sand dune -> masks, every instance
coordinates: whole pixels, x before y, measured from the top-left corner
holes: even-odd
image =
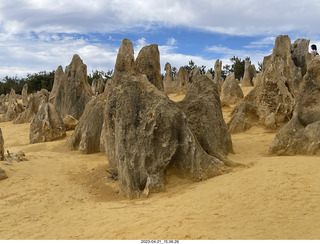
[[[24,151],[29,161],[15,162],[13,166],[0,164],[10,178],[0,182],[0,239],[320,239],[320,157],[314,156],[272,157],[267,155],[268,148],[276,133],[256,126],[243,133],[232,135],[235,154],[230,155],[229,159],[244,164],[230,173],[200,182],[191,182],[168,173],[166,192],[151,194],[148,199],[128,200],[120,197],[118,183],[107,177],[108,166],[106,157],[100,153],[84,155],[76,151],[69,151],[66,146],[66,140],[29,145],[29,124],[16,125],[11,122],[0,123],[5,142],[5,149],[11,152]],[[228,120],[227,114],[232,108],[224,108],[224,117]],[[172,95],[173,100],[183,99],[182,95]]]

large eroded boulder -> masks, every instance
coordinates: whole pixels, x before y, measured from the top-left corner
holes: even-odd
[[[302,87],[298,95],[292,119],[282,128],[280,129],[271,145],[269,149],[269,154],[287,155],[304,154],[311,155],[320,153],[320,79],[320,57],[318,56],[309,63],[307,72],[303,80]]]

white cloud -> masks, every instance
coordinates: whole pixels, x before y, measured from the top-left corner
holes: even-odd
[[[134,31],[135,28],[147,28],[151,25],[156,24],[163,26],[181,26],[234,35],[263,35],[293,31],[299,31],[313,33],[315,29],[314,25],[319,22],[317,14],[311,14],[320,12],[320,2],[308,0],[286,0],[280,1],[274,0],[264,1],[246,0],[236,1],[232,0],[216,1],[205,0],[191,1],[152,0],[148,1],[134,0],[111,0],[107,1],[99,0],[71,0],[67,1],[47,0],[11,0],[3,2],[0,12],[0,20],[6,26],[14,26],[13,31],[21,31],[21,26],[26,31],[33,31],[40,32],[44,31],[69,33],[74,32],[84,33],[91,32]]]
[[[319,42],[320,37],[317,31],[318,15],[313,13],[320,13],[320,2],[308,0],[259,1],[251,0],[218,0],[178,1],[164,0],[160,1],[152,0],[148,1],[138,0],[44,0],[12,0],[0,2],[0,77],[17,74],[23,76],[28,72],[35,72],[55,69],[60,64],[65,66],[71,61],[73,54],[78,53],[88,66],[88,73],[93,69],[107,70],[114,67],[118,46],[113,46],[109,43],[118,45],[115,36],[120,33],[133,33],[144,37],[133,41],[136,56],[142,47],[149,44],[146,38],[158,28],[172,27],[183,28],[190,30],[196,29],[201,31],[243,36],[261,36],[260,40],[248,43],[241,48],[233,49],[223,45],[209,45],[205,51],[214,54],[226,64],[231,56],[245,57],[250,56],[253,62],[262,61],[263,57],[269,54],[274,42],[275,36],[289,32],[301,33],[311,39],[320,47]],[[179,67],[187,64],[191,59],[198,65],[204,65],[208,68],[213,67],[215,60],[204,58],[197,54],[187,55],[187,51],[178,49],[182,41],[173,36],[164,40],[159,47],[163,68],[165,62],[170,62],[174,66]],[[90,33],[106,33],[105,41],[84,38],[82,34],[90,35]],[[269,51],[258,51],[262,49]]]
[[[74,54],[79,54],[80,56],[88,67],[88,73],[96,69],[105,71],[109,69],[113,69],[118,47],[114,47],[104,44],[95,43],[94,45],[85,39],[65,35],[59,36],[55,34],[51,36],[47,34],[33,36],[29,35],[23,36],[12,36],[9,42],[1,38],[0,39],[0,77],[17,75],[21,77],[25,77],[27,73],[34,73],[44,70],[48,71],[55,70],[60,64],[64,67],[70,63]]]

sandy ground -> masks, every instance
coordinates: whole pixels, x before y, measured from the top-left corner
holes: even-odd
[[[108,166],[106,157],[100,153],[84,155],[76,151],[69,151],[66,146],[66,139],[47,143],[29,144],[29,124],[15,125],[11,122],[0,123],[5,142],[5,149],[11,152],[24,151],[29,161],[15,162],[13,166],[0,164],[10,178],[0,182],[0,239],[320,239],[320,158],[315,156],[273,157],[267,155],[268,148],[276,133],[255,126],[244,133],[232,135],[235,154],[230,155],[229,159],[244,164],[230,173],[201,182],[190,182],[169,174],[166,192],[153,194],[146,199],[130,200],[124,199],[120,196],[117,183],[109,178],[105,170]],[[223,108],[226,121],[232,108]],[[182,95],[173,96],[172,100],[181,100]],[[245,94],[250,90],[244,88]]]

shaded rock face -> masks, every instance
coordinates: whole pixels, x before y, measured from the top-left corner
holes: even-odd
[[[164,189],[164,175],[169,166],[174,167],[182,174],[195,180],[204,179],[220,174],[223,164],[220,160],[205,153],[189,127],[186,116],[165,94],[161,92],[149,83],[147,77],[142,75],[134,76],[123,74],[116,83],[115,87],[109,91],[105,113],[104,130],[106,141],[106,153],[111,170],[118,173],[118,177],[121,190],[127,196],[131,198],[135,198],[147,193],[160,191]]]
[[[245,62],[245,69],[243,78],[242,83],[242,87],[250,87],[254,85],[253,83],[253,79],[256,75],[255,65],[251,65],[251,62],[247,60]]]
[[[98,95],[103,93],[104,89],[104,82],[102,76],[100,75],[99,79],[94,79],[92,82],[92,91],[94,95]]]
[[[18,114],[22,113],[25,109],[23,105],[19,103],[18,102],[15,92],[12,88],[8,98],[8,105],[6,111],[0,118],[0,122],[12,121],[13,120],[18,116]]]
[[[60,65],[55,72],[54,77],[54,81],[52,89],[50,93],[49,100],[50,103],[53,103],[55,99],[58,89],[60,89],[61,84],[62,83],[60,82],[65,80],[65,74],[64,74],[62,66]]]
[[[40,104],[43,102],[48,102],[49,97],[49,93],[47,90],[43,89],[34,94],[31,94],[30,98],[27,104],[25,111],[17,115],[13,122],[14,124],[29,123],[30,123],[33,118],[37,113],[39,109]]]
[[[87,104],[83,114],[78,122],[74,132],[70,137],[67,142],[68,145],[71,150],[79,150],[83,153],[92,153],[100,151],[100,141],[102,126],[104,119],[103,113],[104,113],[105,102],[94,96]]]
[[[67,131],[69,130],[73,130],[75,129],[77,124],[78,124],[78,120],[77,120],[73,117],[70,115],[68,115],[63,118],[63,122]]]
[[[308,53],[310,40],[299,38],[301,39],[298,39],[293,43],[291,48],[292,58],[293,61],[296,66],[301,68],[301,73],[303,77],[306,74],[307,68],[308,63],[310,62],[312,58],[312,54]]]
[[[0,169],[0,181],[5,179],[8,178],[5,172],[1,167]]]
[[[232,73],[228,75],[221,88],[221,103],[223,106],[226,105],[228,106],[231,105],[238,103],[244,96],[244,95],[238,83],[235,78],[235,74],[233,73]]]
[[[136,69],[139,73],[144,74],[147,76],[148,80],[160,90],[163,91],[164,89],[161,76],[160,59],[160,55],[157,44],[151,44],[151,45],[143,47],[140,51],[138,55],[135,64],[136,62]]]
[[[232,134],[242,132],[250,128],[254,125],[258,124],[259,118],[257,108],[250,102],[246,101],[242,103],[235,107],[231,114],[232,118],[230,120],[227,124],[230,133]]]
[[[72,60],[70,64],[66,67],[65,74],[59,66],[57,70],[58,75],[56,79],[56,73],[55,76],[55,82],[58,83],[53,85],[53,89],[52,100],[50,99],[57,110],[64,118],[66,115],[70,115],[77,119],[79,119],[84,109],[86,104],[90,99],[93,94],[90,86],[87,81],[87,67],[78,55],[74,55]]]
[[[251,102],[258,110],[259,120],[261,124],[268,128],[273,129],[286,122],[291,118],[293,109],[295,102],[295,94],[296,92],[294,84],[299,84],[301,80],[301,72],[300,68],[296,67],[293,62],[291,56],[291,43],[288,36],[278,36],[276,39],[272,55],[269,57],[265,57],[263,65],[263,71],[255,88],[242,100]]]
[[[185,98],[176,104],[186,115],[188,119],[188,124],[202,147],[209,155],[216,157],[223,161],[225,161],[229,152],[233,152],[231,137],[226,124],[223,118],[219,96],[216,85],[206,75],[200,75],[190,86],[187,91]]]
[[[302,87],[298,95],[292,119],[278,132],[269,149],[269,154],[287,155],[304,154],[311,155],[320,153],[320,79],[320,57],[318,56],[309,63],[307,72],[303,79]]]
[[[66,132],[61,115],[57,112],[52,104],[43,102],[40,106],[38,111],[36,115],[32,120],[30,124],[30,133],[29,138],[30,144],[42,142],[46,142],[51,141],[62,138],[66,136]]]
[[[0,161],[3,161],[4,159],[4,141],[1,128],[0,129]]]

